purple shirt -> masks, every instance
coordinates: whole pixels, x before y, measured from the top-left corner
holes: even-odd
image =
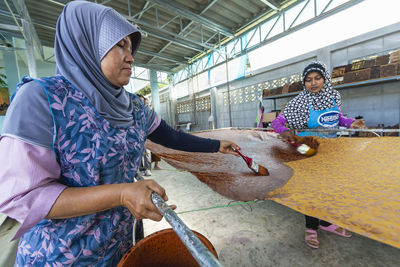
[[[272,126],[275,131],[276,132],[280,134],[290,129],[285,126],[287,120],[286,120],[285,116],[281,113],[272,121]],[[350,128],[351,124],[353,123],[355,119],[353,118],[347,118],[343,116],[339,107],[339,126],[345,126],[346,128]]]
[[[25,232],[45,218],[60,194],[67,186],[61,184],[58,180],[60,176],[60,167],[52,150],[47,148],[25,142],[12,136],[1,136],[0,143],[0,160],[1,164],[0,173],[0,211],[10,217],[18,221],[21,225],[13,239],[21,237]],[[154,113],[148,116],[153,119],[150,124],[149,135],[159,126],[161,119],[158,114]]]

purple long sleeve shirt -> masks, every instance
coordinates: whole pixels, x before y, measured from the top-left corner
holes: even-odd
[[[0,212],[18,221],[21,225],[13,238],[13,240],[22,236],[25,232],[45,218],[61,193],[67,186],[59,183],[60,171],[60,167],[52,150],[48,148],[28,143],[14,136],[1,136],[0,143],[0,160],[1,164],[0,173]],[[151,117],[152,119],[149,134],[153,132],[159,125],[161,121],[161,117],[154,112]]]
[[[30,144],[18,139],[5,136],[0,141],[0,157],[2,164],[0,171],[0,211],[10,217],[18,221],[21,225],[13,239],[18,238],[29,229],[45,218],[56,200],[66,186],[61,184],[58,180],[60,176],[60,167],[55,157],[54,152],[50,149]]]
[[[290,129],[285,126],[287,120],[286,120],[285,116],[281,113],[272,121],[272,126],[275,131],[276,132],[280,134]],[[340,110],[339,111],[339,126],[345,126],[346,128],[350,128],[351,124],[353,123],[355,119],[353,118],[348,118],[343,116]]]

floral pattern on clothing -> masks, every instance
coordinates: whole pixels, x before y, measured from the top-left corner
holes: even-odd
[[[55,125],[54,151],[61,168],[60,182],[71,187],[83,187],[119,183],[133,183],[144,149],[144,143],[147,137],[149,125],[146,117],[144,105],[136,95],[131,95],[134,111],[134,125],[127,127],[114,127],[98,113],[83,93],[76,88],[62,76],[37,79],[46,92],[51,109]],[[49,220],[45,218],[21,237],[16,258],[16,266],[115,266],[132,245],[132,227],[134,219],[130,211],[122,206],[109,210],[88,215],[66,219]],[[32,78],[24,78],[23,83],[32,81]]]

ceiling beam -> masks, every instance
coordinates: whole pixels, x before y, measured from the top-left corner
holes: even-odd
[[[272,1],[266,0],[259,0],[262,2],[267,5],[272,9],[278,11],[279,11],[279,8],[275,5],[270,2]]]
[[[157,64],[148,64],[138,63],[135,61],[134,60],[133,66],[140,67],[148,69],[152,69],[158,71],[167,73],[171,73],[171,72],[170,68],[164,68],[159,66],[161,65]]]
[[[146,79],[133,76],[130,78],[143,81],[147,81],[150,82],[151,80],[150,79]],[[159,84],[163,84],[168,85],[167,83],[158,81]]]
[[[176,39],[168,39],[168,41],[170,41],[179,45],[195,50],[199,52],[204,52],[204,49],[212,49],[212,47],[205,44],[202,44],[196,41],[180,36],[177,34],[161,29],[155,25],[150,24],[140,20],[141,15],[148,9],[154,6],[154,5],[149,6],[148,3],[152,1],[147,1],[141,12],[138,13],[133,16],[128,16],[124,15],[125,18],[137,24],[147,27],[151,28],[157,31],[161,31],[169,35],[173,35]],[[153,31],[152,33],[154,37],[160,37],[160,39],[164,39],[164,40],[169,37],[167,37]],[[66,5],[63,3],[61,3],[55,0],[46,0],[48,1],[59,4],[60,5]],[[180,39],[182,39],[187,42],[181,42]],[[197,45],[201,45],[203,47],[196,47]],[[43,23],[39,23],[45,26],[47,26]],[[194,44],[192,45],[188,44],[190,43]]]
[[[47,1],[55,4],[63,7],[65,6],[65,3],[60,2],[55,0],[47,0]]]
[[[172,37],[171,41],[178,44],[186,44],[191,43],[193,47],[197,47],[197,49],[213,49],[213,46],[202,43],[198,41],[187,38],[184,36],[168,31],[150,23],[144,21],[138,20],[133,17],[131,17],[125,16],[125,18],[140,26],[140,27],[144,32],[148,32],[149,33],[148,29],[152,29],[152,33],[157,37],[157,34],[161,34],[163,33],[168,35]]]
[[[200,52],[204,52],[209,47],[204,47],[204,48],[200,46],[194,41],[190,41],[189,39],[181,40],[174,38],[146,28],[146,32],[157,38],[172,42],[174,43],[190,49],[193,50]],[[49,23],[34,19],[33,18],[32,23],[37,25],[54,31],[57,29],[53,26],[55,25],[50,25]],[[130,19],[128,16],[127,19],[139,24],[141,24],[150,28],[155,28],[155,27],[147,23],[143,22],[139,20]],[[12,17],[8,12],[1,10],[0,11],[0,15],[5,16]],[[21,19],[20,15],[15,14],[15,18]]]
[[[179,15],[182,15],[187,18],[191,20],[201,24],[213,30],[221,33],[229,37],[233,37],[234,33],[229,28],[225,27],[207,19],[180,6],[175,4],[170,1],[164,0],[147,0],[150,2],[154,3],[158,5],[163,9],[167,10],[172,13]]]
[[[178,64],[185,64],[188,62],[179,59],[177,58],[167,56],[153,52],[147,50],[141,49],[139,47],[138,53],[148,55],[154,57],[156,57],[170,61],[171,61]]]
[[[14,25],[4,24],[0,24],[0,29],[5,30],[12,31],[14,31],[18,32],[19,30],[19,28],[18,27]]]
[[[157,32],[152,29],[149,28],[149,29],[146,28],[145,30],[148,34],[163,40],[170,41],[174,43],[182,46],[199,52],[203,52],[205,51],[201,46],[195,45],[189,42],[182,40],[178,40],[168,35]]]
[[[19,50],[26,50],[26,48],[14,47],[3,46],[0,42],[0,50],[12,51]]]
[[[212,0],[211,2],[207,4],[207,6],[198,14],[202,15],[204,13],[215,4],[218,0]],[[193,21],[191,21],[177,34],[185,36],[184,31],[190,27],[193,23]],[[173,42],[169,41],[165,46],[160,49],[158,53],[161,53],[170,46]],[[147,63],[151,63],[151,61],[156,57],[152,57]]]
[[[153,7],[153,5],[149,6],[149,2],[147,0],[145,4],[143,7],[140,11],[141,12],[139,12],[132,17],[134,17],[138,19],[141,19],[142,15],[148,10]],[[131,0],[127,0],[129,1],[130,1]],[[131,2],[127,2],[129,3]]]

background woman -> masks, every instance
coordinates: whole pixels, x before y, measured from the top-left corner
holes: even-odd
[[[341,112],[341,97],[337,90],[332,89],[329,72],[324,64],[320,62],[312,62],[303,69],[302,80],[304,90],[287,104],[284,109],[274,121],[273,119],[272,126],[276,132],[280,134],[283,139],[288,142],[295,142],[295,136],[291,133],[290,129],[323,129],[336,128],[343,126],[350,128],[365,128],[365,124],[363,120],[358,120],[344,117]],[[305,241],[307,245],[313,248],[319,248],[319,243],[317,233],[318,228],[344,237],[349,237],[352,235],[344,229],[338,226],[322,220],[306,215],[306,222]],[[328,138],[336,138],[336,132],[325,133],[304,131],[297,134],[300,136],[305,136],[310,135]],[[289,128],[285,127],[287,123]]]

